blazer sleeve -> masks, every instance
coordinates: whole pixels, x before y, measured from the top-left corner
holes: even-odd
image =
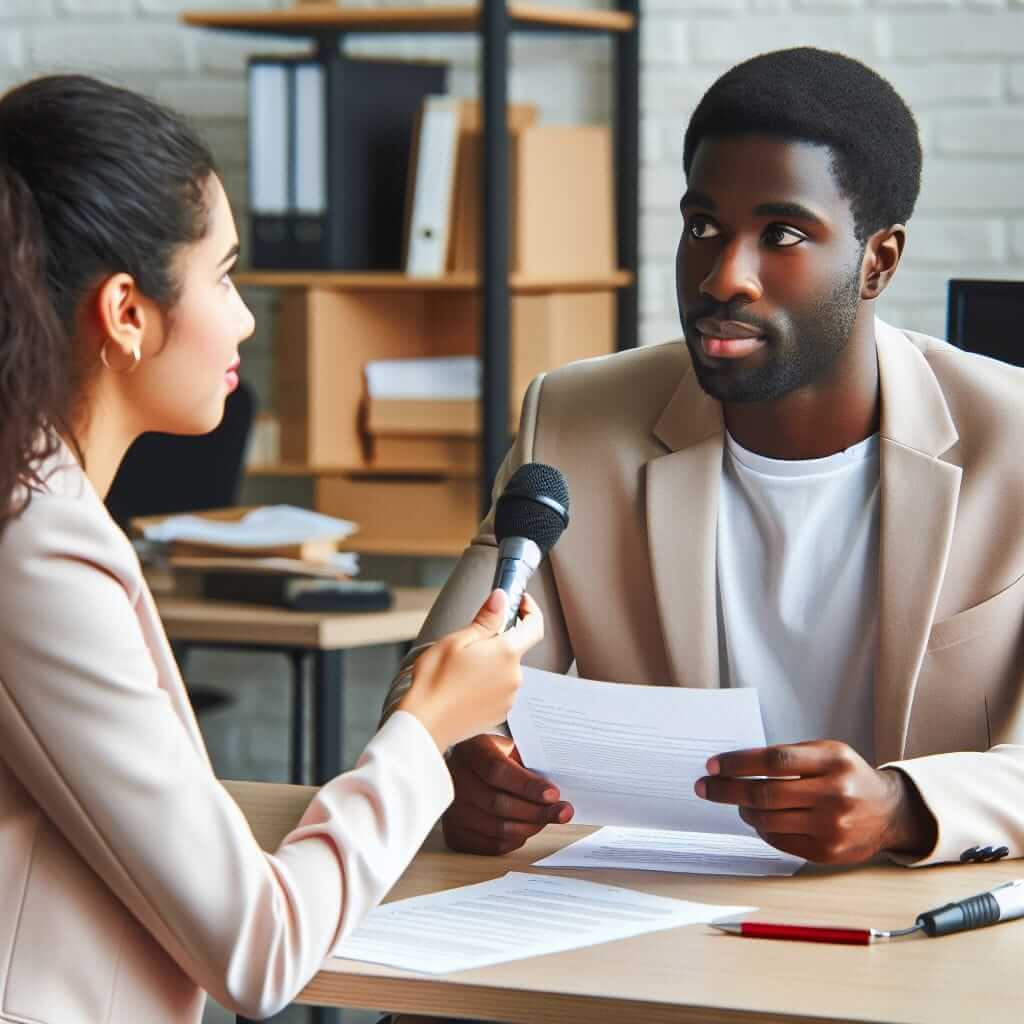
[[[260,849],[238,807],[215,778],[206,755],[173,706],[147,644],[168,642],[144,633],[135,606],[146,595],[134,551],[101,509],[65,495],[39,494],[0,542],[0,756],[64,837],[191,978],[229,1008],[250,1018],[271,1015],[292,1000],[316,973],[326,955],[390,889],[452,797],[450,777],[432,738],[413,716],[398,712],[368,745],[356,768],[319,789],[297,827],[271,855]]]
[[[470,544],[463,553],[433,606],[414,644],[404,659],[385,699],[382,721],[386,721],[411,684],[410,670],[417,657],[427,646],[472,621],[491,588],[497,561],[497,542],[494,531],[494,503],[503,491],[509,479],[523,465],[537,459],[535,452],[544,377],[543,373],[532,381],[524,399],[516,441],[500,467],[492,492],[492,507]],[[550,563],[546,558],[530,580],[527,590],[537,601],[544,615],[545,629],[544,639],[524,657],[524,663],[550,671],[565,672],[574,659]]]
[[[1024,791],[1024,745],[1001,744],[983,752],[949,752],[892,762],[881,767],[901,770],[913,783],[937,823],[937,838],[934,848],[919,858],[894,855],[893,859],[908,866],[923,866],[959,860],[962,853],[973,847],[1007,846],[1011,857],[1024,857],[1024,812],[1020,798]]]

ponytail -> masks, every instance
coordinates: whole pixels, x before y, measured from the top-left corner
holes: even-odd
[[[39,212],[31,191],[13,167],[0,154],[0,284],[0,497],[0,531],[25,508],[32,490],[42,485],[37,473],[40,461],[53,455],[60,445],[55,429],[62,429],[70,398],[72,369],[67,338],[53,309],[45,279],[45,238]]]

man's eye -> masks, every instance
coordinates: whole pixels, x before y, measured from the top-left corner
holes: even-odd
[[[772,225],[765,230],[764,237],[765,241],[772,247],[791,247],[797,245],[806,240],[805,236],[791,228],[780,225]]]
[[[701,216],[695,216],[688,219],[686,225],[686,230],[691,237],[697,239],[705,239],[717,236],[719,232],[717,228],[708,218]]]

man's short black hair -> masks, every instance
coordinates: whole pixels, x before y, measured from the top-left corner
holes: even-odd
[[[838,53],[805,47],[772,52],[751,58],[726,72],[706,92],[691,118],[684,141],[684,171],[689,175],[696,149],[703,138],[761,134],[823,145],[833,152],[833,172],[840,190],[850,201],[859,240],[864,243],[873,232],[910,219],[919,192],[922,156],[917,124],[905,102],[885,79],[858,61]]]

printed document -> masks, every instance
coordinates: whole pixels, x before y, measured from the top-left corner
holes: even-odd
[[[741,819],[735,806],[711,803],[696,796],[693,784],[706,773],[707,758],[726,751],[766,745],[757,692],[754,688],[706,689],[628,685],[590,681],[524,667],[522,687],[507,721],[524,765],[551,780],[575,810],[573,822],[622,827],[609,834],[601,832],[556,854],[558,866],[611,867],[735,874],[791,874],[804,863],[772,849]],[[630,830],[644,830],[630,837]]]
[[[742,906],[717,906],[650,895],[631,890],[562,877],[511,872],[495,880],[385,904],[373,910],[359,928],[332,951],[336,957],[372,962],[424,973],[440,974],[588,946],[645,933],[749,913],[757,908]]]
[[[703,832],[749,834],[753,831],[741,820],[735,807],[702,801],[694,792],[695,781],[706,774],[707,758],[729,750],[765,746],[765,738],[757,692],[753,688],[705,689],[629,685],[595,682],[524,667],[522,686],[507,721],[524,765],[552,780],[575,809],[574,822]]]
[[[790,876],[802,866],[805,860],[772,848],[757,835],[734,835],[633,828],[605,827],[537,862],[533,866],[550,867],[613,868],[668,872],[751,876]]]

